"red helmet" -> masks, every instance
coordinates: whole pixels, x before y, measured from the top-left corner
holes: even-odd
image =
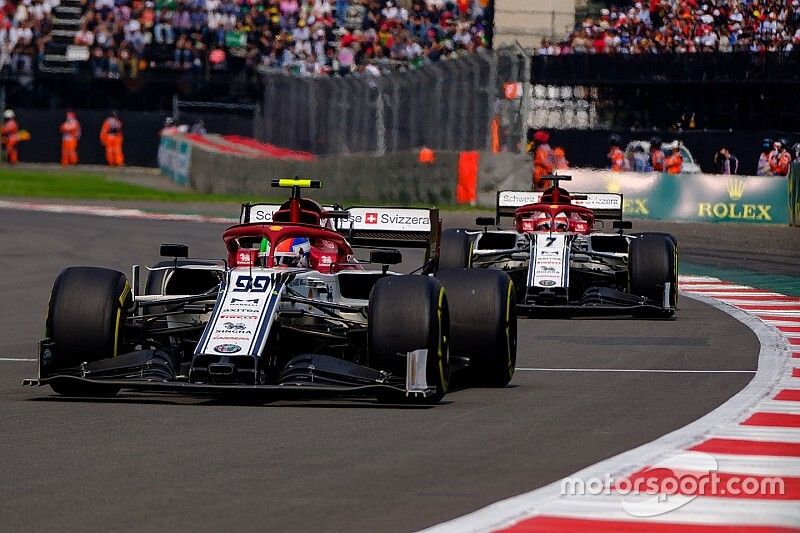
[[[539,130],[534,133],[533,140],[540,143],[546,143],[548,142],[550,137],[548,133],[543,130]]]

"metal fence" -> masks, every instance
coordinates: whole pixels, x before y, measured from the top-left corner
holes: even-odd
[[[282,73],[268,73],[264,78],[263,118],[256,126],[256,137],[280,146],[322,154],[369,152],[383,153],[425,146],[436,149],[458,150],[484,148],[490,143],[490,124],[499,88],[496,58],[489,53],[477,53],[424,66],[419,69],[376,76],[366,74],[341,77],[297,77]]]

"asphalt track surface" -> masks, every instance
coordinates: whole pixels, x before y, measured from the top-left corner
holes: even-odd
[[[36,375],[33,362],[0,361],[0,528],[10,531],[71,530],[244,530],[407,531],[429,526],[550,482],[689,423],[723,403],[751,380],[759,348],[756,336],[730,316],[683,297],[676,320],[583,319],[520,321],[518,367],[532,369],[700,370],[709,372],[615,372],[519,370],[507,389],[462,389],[449,394],[442,405],[429,408],[384,407],[367,400],[278,402],[260,406],[228,405],[204,399],[144,396],[128,393],[107,401],[62,399],[45,388],[21,388],[21,379]],[[220,257],[220,225],[113,219],[0,210],[0,237],[2,245],[0,288],[0,358],[33,358],[44,327],[44,315],[52,281],[63,266],[96,264],[128,272],[131,264],[156,262],[159,242],[187,242],[194,257]],[[474,215],[448,216],[448,222],[461,225]],[[683,243],[683,254],[696,249]]]

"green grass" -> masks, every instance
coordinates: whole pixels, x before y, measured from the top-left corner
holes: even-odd
[[[0,169],[0,196],[71,199],[141,200],[148,201],[193,202],[201,201],[212,202],[234,202],[239,203],[253,200],[252,196],[208,194],[191,191],[164,191],[143,186],[110,180],[99,174],[75,172],[64,173],[21,169]]]
[[[192,191],[165,191],[144,186],[112,180],[99,173],[82,172],[78,170],[56,171],[12,168],[0,168],[0,197],[17,197],[63,199],[183,202],[206,202],[229,203],[259,202],[280,203],[286,200],[289,194],[276,194],[272,196],[209,194]],[[444,211],[486,211],[487,208],[476,207],[465,205],[446,204],[437,206]],[[338,199],[345,204],[383,205],[387,202],[353,201]],[[406,207],[431,207],[420,203],[412,203]],[[314,197],[320,196],[314,191],[308,195]]]

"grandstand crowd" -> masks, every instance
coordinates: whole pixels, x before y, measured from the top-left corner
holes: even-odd
[[[383,70],[417,66],[467,51],[472,52],[485,46],[484,0],[417,0],[413,2],[384,0],[87,0],[79,31],[75,36],[74,44],[88,47],[95,77],[136,76],[140,68],[163,68],[181,70],[229,69],[234,65],[251,69],[280,69],[300,75],[344,75],[361,70],[378,76]]]
[[[762,52],[791,51],[800,44],[800,0],[651,0],[649,4],[640,2],[601,10],[599,16],[586,18],[564,39],[557,42],[544,39],[538,50],[539,55],[557,55],[577,53],[601,54],[608,53],[642,54],[714,52]]]
[[[53,8],[60,4],[60,0],[0,0],[0,69],[8,69],[15,75],[29,75],[33,73],[33,67],[37,58],[43,54],[45,47],[51,38],[52,26],[52,20],[51,15]]]

